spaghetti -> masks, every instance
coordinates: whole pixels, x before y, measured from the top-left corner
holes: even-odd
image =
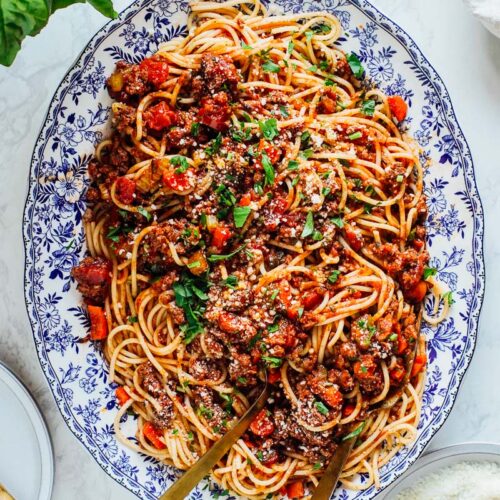
[[[340,479],[347,488],[360,489],[379,484],[379,468],[416,437],[424,381],[425,345],[418,332],[417,310],[432,282],[425,242],[426,205],[423,190],[423,172],[415,145],[394,124],[406,117],[406,104],[400,96],[388,96],[362,82],[363,68],[355,54],[345,54],[335,43],[342,30],[336,17],[325,12],[270,16],[259,0],[232,0],[223,3],[192,2],[187,37],[166,42],[155,55],[134,66],[120,61],[107,83],[113,99],[113,133],[99,145],[89,168],[92,184],[87,193],[86,238],[90,254],[72,272],[88,304],[92,340],[101,340],[121,407],[115,418],[116,437],[127,446],[181,469],[187,469],[241,416],[258,393],[264,369],[274,387],[266,407],[212,473],[219,485],[250,499],[285,494],[296,499],[315,486],[339,442],[350,434],[359,437]],[[137,442],[125,438],[119,423],[129,409],[138,416]],[[446,304],[442,303],[431,322],[446,314]],[[367,481],[359,482],[358,473],[367,473]]]

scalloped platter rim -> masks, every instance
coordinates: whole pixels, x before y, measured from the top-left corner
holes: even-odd
[[[85,208],[83,196],[88,183],[87,166],[95,145],[107,134],[110,100],[105,91],[105,80],[119,58],[135,63],[154,51],[161,42],[186,34],[187,3],[181,0],[143,0],[135,2],[97,32],[65,76],[53,98],[33,152],[23,223],[25,250],[25,300],[39,359],[59,409],[69,428],[109,476],[143,499],[155,499],[180,475],[178,471],[128,449],[116,441],[112,425],[115,410],[114,385],[109,382],[106,364],[94,346],[77,342],[88,328],[88,321],[70,274],[71,268],[85,252],[82,219]],[[387,93],[402,95],[411,106],[406,126],[422,147],[422,160],[430,163],[425,180],[429,211],[428,227],[431,264],[438,269],[437,278],[453,291],[455,302],[447,319],[436,328],[422,327],[428,341],[429,366],[418,438],[380,469],[381,489],[388,487],[415,462],[450,413],[462,379],[473,355],[485,284],[483,250],[484,220],[469,147],[457,122],[448,92],[440,77],[406,32],[365,0],[273,0],[276,10],[296,12],[326,9],[338,15],[344,29],[341,46],[358,54],[372,80]],[[232,497],[211,483],[207,490],[203,484],[192,492],[190,499]],[[338,488],[336,499],[374,498],[378,491],[372,486],[361,493]],[[128,416],[123,425],[125,433],[133,439],[134,419]]]

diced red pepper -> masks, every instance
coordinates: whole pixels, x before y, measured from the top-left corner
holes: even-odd
[[[91,327],[90,336],[91,340],[103,340],[107,337],[108,333],[108,326],[105,313],[103,308],[98,306],[88,305],[88,310],[90,318]]]
[[[147,440],[157,449],[162,450],[166,448],[165,443],[159,439],[164,437],[163,432],[155,427],[151,422],[145,422],[143,429],[143,433]]]
[[[342,410],[342,417],[345,418],[351,415],[354,411],[356,407],[356,405],[351,404],[347,404]]]
[[[402,381],[404,377],[406,372],[403,366],[399,364],[397,364],[394,368],[390,370],[390,379],[398,383]]]
[[[249,206],[251,202],[251,194],[249,193],[247,193],[240,199],[239,204],[241,206]]]
[[[166,101],[162,101],[157,104],[152,106],[144,113],[144,117],[148,128],[158,131],[168,128],[176,124],[177,120],[177,116],[176,112],[172,110]]]
[[[281,371],[278,369],[272,369],[268,371],[268,382],[272,384],[273,384],[281,380]]]
[[[115,188],[115,192],[118,199],[121,203],[129,205],[133,202],[136,188],[136,182],[128,177],[118,177],[116,181]]]
[[[359,231],[355,230],[350,226],[346,226],[344,230],[347,239],[349,244],[352,248],[356,252],[360,251],[362,247],[364,242],[362,234]]]
[[[303,481],[297,481],[287,485],[287,494],[288,498],[292,499],[296,499],[304,497],[305,494]]]
[[[417,355],[415,358],[414,363],[412,368],[411,377],[415,377],[417,375],[423,370],[426,365],[427,358],[425,354],[421,354],[423,355]]]
[[[397,95],[393,96],[388,96],[388,104],[392,114],[399,122],[405,119],[408,109],[408,105],[401,96]]]
[[[120,406],[123,406],[127,401],[131,399],[130,395],[128,393],[123,386],[121,386],[116,389],[115,394]]]
[[[145,58],[140,64],[141,68],[146,70],[147,74],[148,81],[156,87],[158,87],[168,79],[169,73],[169,66],[167,62],[163,60],[156,58]]]
[[[427,283],[425,281],[421,281],[406,293],[405,296],[408,299],[418,303],[423,301],[427,293],[428,287]]]
[[[167,187],[173,190],[181,192],[189,190],[192,186],[190,180],[188,172],[184,172],[179,173],[173,172],[164,172],[162,178],[162,183]]]
[[[310,310],[315,308],[321,303],[323,299],[323,295],[317,290],[311,290],[304,293],[302,300],[303,305],[306,310]]]
[[[272,144],[267,141],[263,139],[259,140],[259,145],[258,150],[260,151],[264,151],[267,155],[269,159],[272,164],[276,163],[280,158],[281,156],[281,150]]]
[[[212,98],[208,97],[201,99],[201,108],[198,114],[200,122],[209,127],[218,131],[225,131],[229,126],[229,119],[231,114],[231,110],[228,101],[227,94],[222,92],[216,95]]]
[[[251,423],[249,428],[251,432],[257,436],[262,437],[267,437],[273,433],[275,427],[273,423],[267,415],[267,409],[262,409],[256,416]]]
[[[397,353],[400,354],[401,354],[407,349],[408,345],[408,343],[405,337],[401,334],[399,334],[398,337],[398,349]]]
[[[232,235],[230,229],[224,226],[217,226],[212,233],[212,240],[211,242],[212,246],[216,247],[218,251],[222,251],[225,245]]]

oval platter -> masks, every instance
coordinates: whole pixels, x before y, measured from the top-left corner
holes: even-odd
[[[68,72],[55,93],[33,153],[23,224],[25,248],[25,299],[40,362],[62,416],[76,437],[110,476],[139,497],[145,499],[156,499],[180,473],[126,448],[116,442],[112,425],[115,409],[114,385],[108,381],[107,368],[99,351],[89,343],[80,343],[88,328],[88,319],[69,271],[85,252],[82,218],[85,210],[84,194],[88,184],[87,166],[96,144],[107,134],[111,101],[105,88],[105,81],[119,59],[137,62],[157,49],[158,44],[174,37],[186,35],[187,3],[180,0],[142,0],[134,3],[97,33]],[[431,265],[438,269],[437,278],[452,291],[455,302],[447,319],[435,328],[422,326],[428,341],[429,363],[421,422],[417,441],[401,451],[381,469],[381,484],[384,489],[402,475],[419,456],[450,413],[461,381],[473,355],[484,288],[484,265],[482,247],[484,221],[469,148],[455,117],[450,97],[441,79],[411,38],[396,24],[364,0],[274,0],[273,10],[287,13],[325,9],[336,14],[342,23],[344,34],[339,42],[344,49],[358,54],[370,78],[386,93],[402,95],[410,106],[407,126],[422,148],[422,162],[430,164],[425,177],[429,211],[428,230]],[[202,484],[191,495],[191,499],[232,497],[212,484],[208,488]],[[374,498],[377,493],[373,486],[361,493],[338,488],[335,499]],[[124,428],[129,437],[134,435],[134,418],[128,415]]]

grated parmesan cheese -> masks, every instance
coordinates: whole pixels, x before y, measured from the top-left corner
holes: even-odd
[[[398,494],[395,500],[428,500],[432,499],[441,500],[500,500],[500,463],[482,461],[480,462],[460,462],[441,469],[420,479],[415,485]]]

